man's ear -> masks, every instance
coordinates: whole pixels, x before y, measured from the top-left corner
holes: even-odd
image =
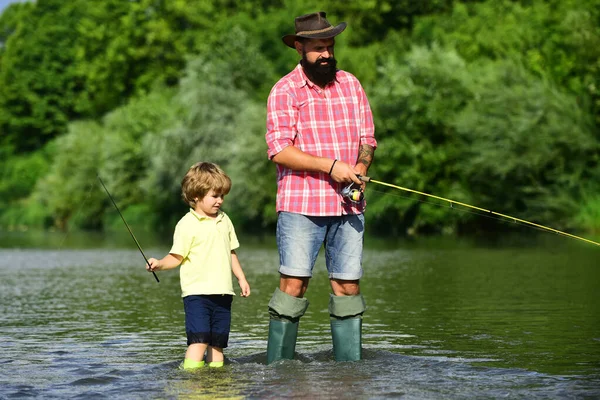
[[[302,55],[302,46],[304,46],[300,42],[296,40],[294,43],[296,51],[297,51],[299,55]]]

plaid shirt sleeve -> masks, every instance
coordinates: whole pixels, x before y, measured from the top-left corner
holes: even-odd
[[[374,133],[374,125],[372,113],[366,94],[358,81],[357,82],[358,87],[357,91],[359,95],[360,101],[360,116],[361,124],[360,122],[361,132],[360,136],[361,138],[361,145],[368,145],[376,149],[377,145]]]
[[[293,144],[296,132],[295,133],[296,122],[298,117],[292,94],[288,84],[277,84],[272,90],[267,102],[267,130],[266,139],[268,147],[268,156],[270,159],[287,147]]]

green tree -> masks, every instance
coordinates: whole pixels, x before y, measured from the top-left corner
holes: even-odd
[[[579,105],[575,96],[557,88],[553,83],[537,78],[516,62],[503,61],[478,66],[479,74],[472,88],[476,101],[472,101],[456,119],[455,128],[464,150],[460,164],[460,173],[469,177],[469,189],[473,192],[472,198],[478,203],[501,212],[505,210],[515,216],[548,224],[560,229],[576,227],[575,215],[586,189],[599,190],[600,166],[600,144],[594,136],[592,120]]]
[[[50,143],[54,156],[52,165],[46,175],[38,181],[37,186],[31,197],[37,203],[44,207],[47,219],[51,221],[51,225],[63,229],[72,227],[95,228],[101,227],[103,206],[105,196],[101,191],[96,178],[101,160],[102,127],[98,123],[85,121],[70,123],[68,132]]]
[[[582,198],[598,192],[599,148],[589,116],[578,103],[575,96],[557,88],[555,84],[536,76],[514,61],[480,61],[467,64],[456,52],[435,47],[431,49],[415,48],[403,58],[390,57],[382,69],[380,82],[374,89],[372,100],[377,119],[379,146],[372,174],[384,181],[533,221],[559,228],[573,228],[577,226],[576,213]],[[429,198],[388,191],[386,196],[371,195],[370,207],[371,217],[381,228],[392,227],[401,233],[406,230],[429,231],[456,231],[462,227],[486,225],[487,220],[470,213],[447,212],[448,203],[438,202],[442,207],[423,206],[421,201],[437,202]],[[400,200],[399,195],[410,200]]]
[[[157,134],[146,136],[144,142],[145,153],[150,161],[147,176],[142,182],[142,187],[149,191],[147,197],[151,202],[151,208],[159,214],[160,220],[174,222],[186,208],[180,197],[180,181],[189,167],[197,161],[208,161],[218,163],[232,177],[233,189],[225,207],[234,215],[242,217],[247,227],[261,227],[274,220],[275,216],[270,205],[274,204],[272,190],[263,190],[275,180],[274,171],[266,157],[266,147],[264,140],[265,108],[262,102],[254,101],[247,88],[258,77],[270,76],[265,70],[266,62],[244,31],[236,27],[226,35],[221,48],[210,53],[210,57],[200,56],[189,62],[175,100],[185,109],[177,123]],[[237,53],[239,61],[230,62],[225,56]],[[245,62],[245,68],[236,62]]]
[[[65,127],[69,119],[76,116],[72,106],[74,94],[78,89],[78,81],[69,67],[75,55],[74,48],[76,38],[73,34],[77,20],[81,14],[76,7],[61,7],[62,2],[54,0],[46,0],[28,8],[26,13],[6,41],[1,61],[0,72],[0,129],[2,135],[2,146],[9,146],[19,152],[37,149]]]
[[[453,120],[473,97],[468,85],[469,76],[466,70],[466,63],[455,51],[438,48],[429,49],[421,47],[416,47],[404,56],[396,56],[392,53],[380,68],[377,84],[372,88],[370,97],[375,119],[378,144],[375,163],[369,172],[377,179],[428,193],[464,201],[470,198],[462,183],[465,178],[458,174],[458,164],[461,150],[453,127]],[[383,196],[374,193],[369,198],[369,218],[374,219],[378,230],[401,234],[409,230],[438,230],[454,228],[462,214],[449,214],[439,207],[422,207],[420,198],[396,191],[386,190],[371,184],[368,190],[382,191],[389,194]]]
[[[41,204],[28,199],[40,176],[44,175],[50,166],[50,159],[47,149],[32,153],[16,155],[0,150],[0,226],[11,228],[19,226],[33,226],[44,227],[47,222]]]
[[[47,146],[52,156],[52,165],[38,182],[31,197],[44,206],[46,213],[44,220],[50,225],[63,229],[72,228],[100,228],[110,222],[105,218],[119,219],[118,215],[104,212],[107,206],[113,212],[112,206],[96,178],[100,175],[130,222],[136,224],[143,220],[146,227],[152,226],[152,219],[143,218],[127,208],[147,203],[137,183],[145,173],[150,162],[142,150],[142,138],[174,123],[178,116],[178,109],[173,107],[171,90],[157,89],[149,95],[133,99],[126,105],[105,116],[101,122],[87,121],[74,122],[69,124],[68,132],[54,140]]]
[[[185,55],[200,50],[203,42],[202,31],[212,32],[209,36],[211,43],[217,43],[218,33],[210,31],[217,21],[224,19],[227,11],[217,7],[218,1],[144,0],[133,2],[110,0],[104,2],[41,0],[22,10],[18,17],[11,14],[6,17],[5,28],[10,33],[4,45],[0,67],[0,127],[3,146],[12,146],[17,152],[30,151],[40,148],[50,139],[63,132],[69,121],[81,118],[99,118],[107,112],[126,103],[129,97],[148,92],[156,82],[175,86],[185,63]],[[15,19],[28,22],[15,23]]]
[[[414,29],[412,37],[418,43],[426,44],[437,43],[443,46],[453,46],[468,62],[483,58],[498,60],[509,58],[518,60],[528,69],[538,75],[553,80],[560,86],[566,87],[579,96],[580,102],[591,109],[596,117],[596,124],[600,123],[600,6],[597,0],[536,0],[520,2],[505,0],[500,0],[471,4],[456,3],[450,15],[433,15],[420,18]]]
[[[25,23],[25,19],[24,18],[32,5],[31,3],[13,3],[6,7],[0,15],[0,61],[1,59],[1,55],[4,51],[8,38],[18,29],[19,25]]]
[[[179,199],[179,181],[190,164],[202,160],[218,162],[235,182],[225,207],[244,228],[271,226],[274,221],[275,168],[266,158],[264,131],[266,99],[272,85],[298,63],[298,54],[281,43],[281,36],[293,32],[295,16],[324,9],[332,23],[348,22],[348,30],[336,38],[339,66],[359,77],[373,106],[379,147],[371,174],[377,179],[563,227],[597,226],[598,183],[598,118],[600,83],[600,9],[596,0],[401,1],[363,0],[347,3],[331,1],[253,0],[241,4],[228,0],[57,1],[43,0],[9,7],[0,17],[0,203],[3,223],[42,221],[63,227],[109,227],[117,221],[104,193],[98,191],[95,174],[101,172],[129,221],[166,224],[177,219],[186,208]],[[482,225],[485,219],[423,204],[420,197],[369,185],[369,216],[378,231],[450,232]],[[79,212],[83,201],[92,203]]]
[[[275,215],[269,207],[274,195],[271,190],[261,190],[274,182],[274,170],[267,159],[264,138],[265,111],[262,102],[255,101],[250,94],[255,81],[269,75],[267,64],[243,30],[236,28],[230,31],[222,48],[191,60],[177,88],[173,90],[157,87],[149,93],[130,100],[128,104],[109,113],[98,123],[89,121],[69,124],[69,132],[56,140],[52,168],[40,182],[33,196],[44,202],[50,218],[56,226],[87,228],[110,227],[116,218],[107,217],[106,208],[113,209],[103,192],[98,195],[96,173],[101,175],[130,223],[171,228],[170,222],[179,217],[185,206],[180,199],[180,180],[191,164],[202,160],[216,162],[228,172],[235,183],[229,205],[234,214],[244,219],[250,227],[261,227],[274,219]],[[80,203],[90,184],[94,185],[94,196],[82,211]],[[226,55],[239,53],[239,58],[228,60]],[[60,181],[61,187],[50,192]]]

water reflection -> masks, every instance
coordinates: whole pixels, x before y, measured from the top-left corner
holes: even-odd
[[[165,394],[170,398],[190,400],[221,399],[240,399],[245,398],[238,387],[240,384],[239,377],[232,368],[227,368],[215,369],[207,367],[193,372],[183,371],[170,380],[165,389]]]

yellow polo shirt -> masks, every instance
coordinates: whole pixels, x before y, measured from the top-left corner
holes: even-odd
[[[239,243],[232,223],[228,216],[220,210],[215,219],[197,214],[194,210],[190,210],[177,224],[174,232],[173,245],[170,252],[184,257],[180,266],[180,281],[183,297],[191,295],[227,294],[234,295],[232,281],[231,258],[231,251],[239,247]]]

